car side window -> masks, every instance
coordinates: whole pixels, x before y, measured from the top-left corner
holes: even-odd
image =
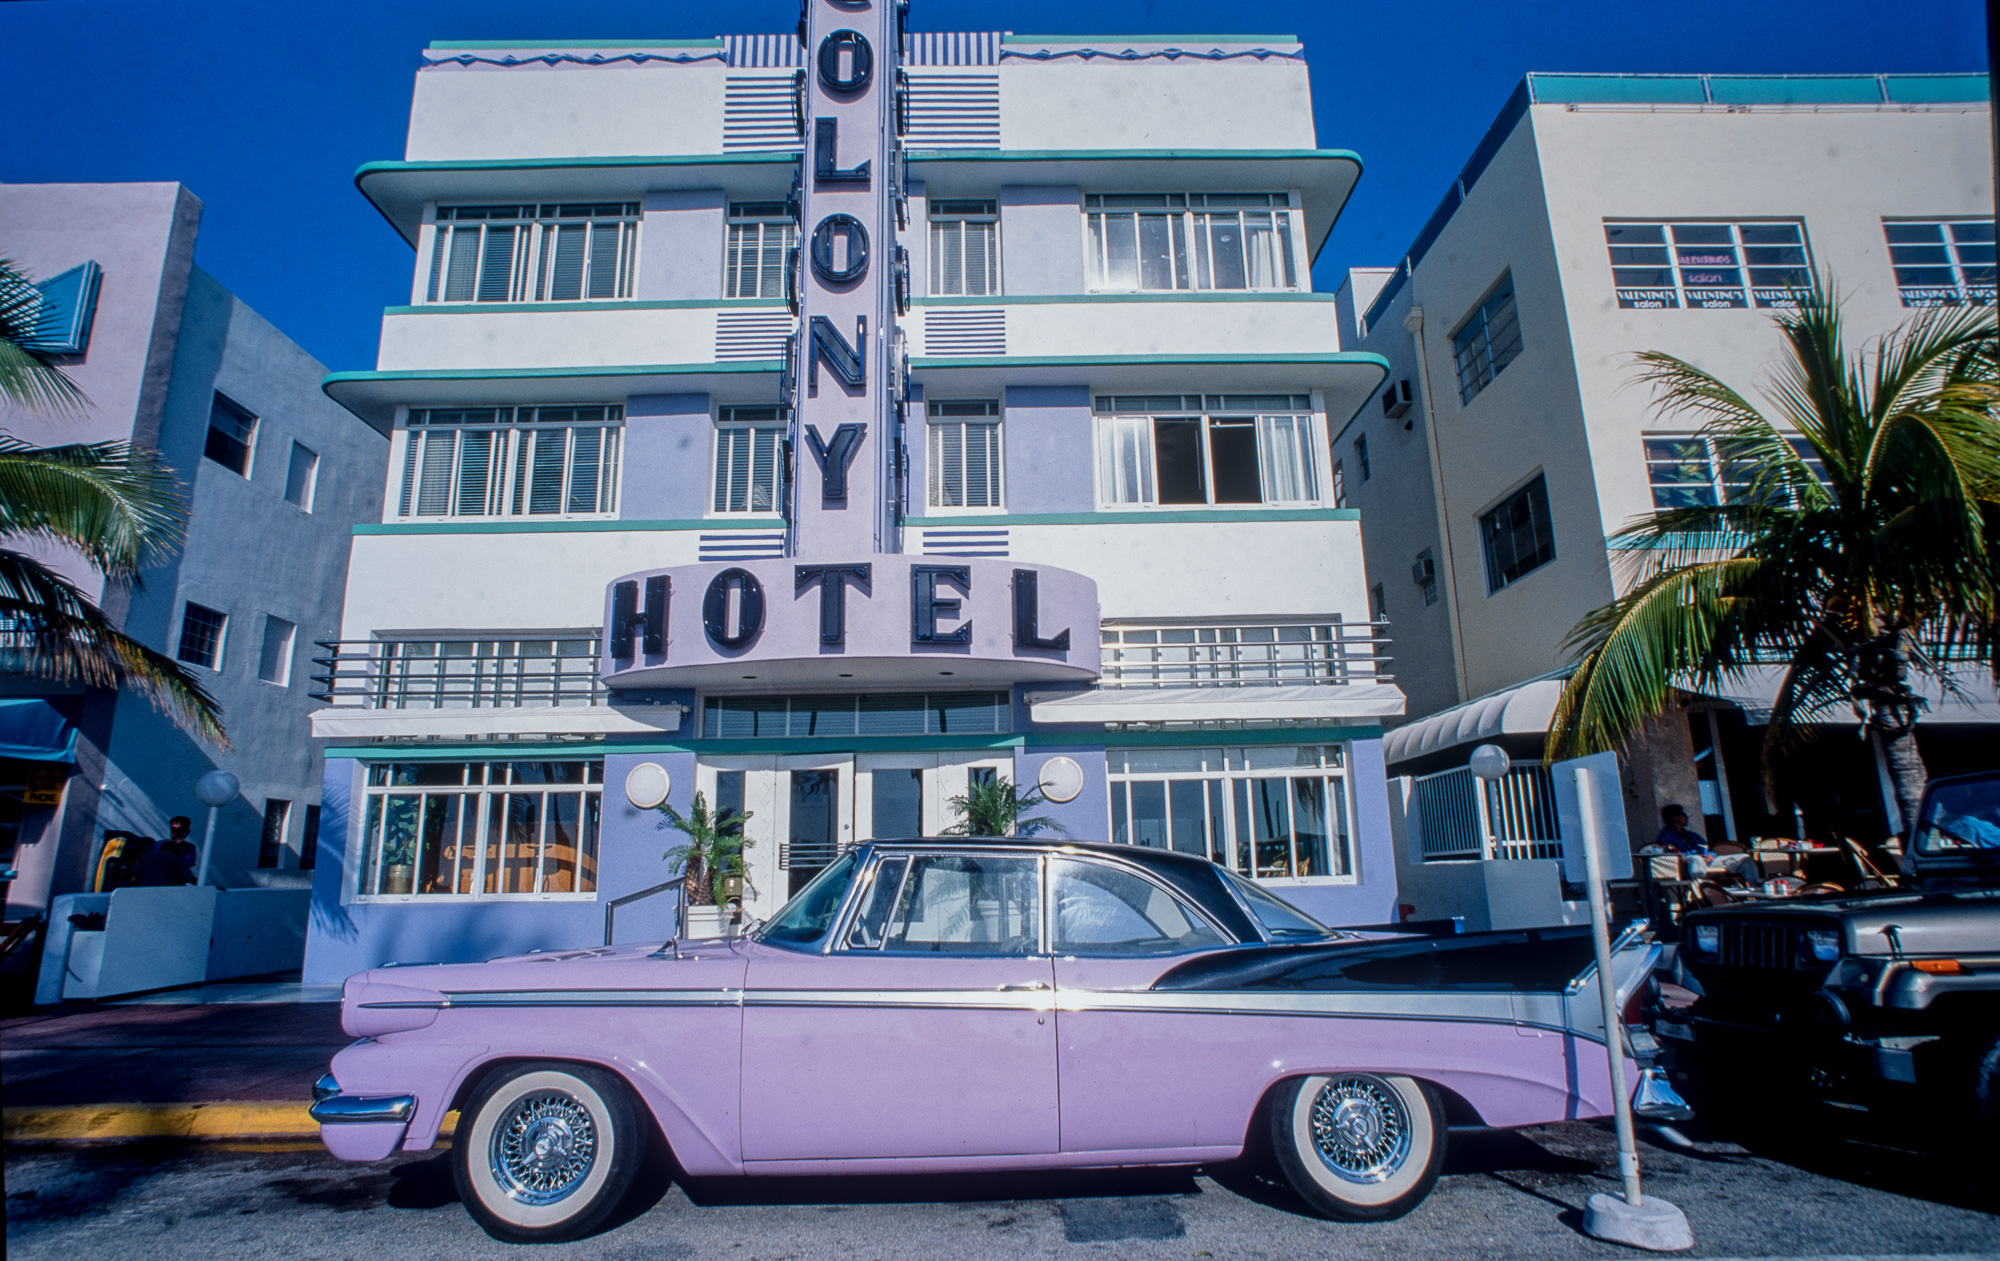
[[[1054,911],[1054,948],[1057,953],[1136,956],[1173,954],[1225,945],[1225,941],[1205,920],[1162,888],[1137,875],[1103,863],[1064,858],[1051,859],[1051,898]]]
[[[900,891],[909,860],[903,857],[885,858],[876,865],[868,890],[862,899],[846,941],[849,950],[878,949],[882,944],[887,921]]]
[[[1041,953],[1040,862],[1034,857],[940,854],[914,856],[882,937],[884,952],[992,955],[1021,955]]]

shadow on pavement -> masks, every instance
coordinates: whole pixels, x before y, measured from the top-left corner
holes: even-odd
[[[1192,1167],[1137,1170],[1063,1170],[971,1174],[705,1178],[680,1180],[689,1200],[704,1207],[718,1205],[969,1203],[1199,1194]]]

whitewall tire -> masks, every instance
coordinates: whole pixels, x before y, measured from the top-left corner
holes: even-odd
[[[563,1241],[587,1234],[604,1221],[628,1193],[643,1161],[646,1143],[638,1106],[623,1081],[607,1071],[580,1065],[546,1063],[513,1066],[490,1075],[466,1103],[454,1139],[453,1168],[461,1199],[476,1221],[495,1238],[516,1243]]]
[[[1404,1215],[1430,1193],[1442,1164],[1447,1134],[1441,1105],[1432,1087],[1407,1077],[1352,1072],[1299,1078],[1281,1084],[1271,1101],[1271,1137],[1277,1161],[1294,1191],[1312,1208],[1325,1216],[1349,1220],[1386,1220]]]

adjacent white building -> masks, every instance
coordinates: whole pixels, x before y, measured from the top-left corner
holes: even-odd
[[[1746,389],[1759,385],[1780,344],[1770,318],[1815,271],[1834,276],[1854,343],[1888,331],[1926,304],[1994,301],[1993,191],[1986,77],[1969,75],[1789,76],[1531,75],[1521,83],[1403,259],[1391,268],[1355,270],[1340,293],[1344,344],[1385,357],[1391,369],[1382,397],[1339,430],[1332,450],[1344,503],[1362,512],[1374,609],[1396,625],[1399,682],[1410,696],[1410,719],[1388,736],[1390,773],[1421,777],[1406,793],[1436,798],[1406,853],[1453,858],[1546,850],[1557,829],[1545,772],[1525,767],[1475,811],[1465,759],[1483,741],[1538,762],[1571,627],[1618,592],[1621,573],[1605,539],[1658,505],[1707,501],[1730,492],[1712,454],[1683,422],[1655,418],[1644,390],[1627,388],[1636,351],[1665,350]],[[1627,825],[1635,845],[1653,837],[1662,803],[1681,802],[1713,838],[1792,833],[1791,802],[1767,816],[1758,789],[1756,750],[1768,696],[1703,697],[1651,727],[1621,764]],[[1864,751],[1805,810],[1820,826],[1881,827],[1876,774]],[[1949,767],[1964,722],[1992,717],[1940,698],[1926,755]]]

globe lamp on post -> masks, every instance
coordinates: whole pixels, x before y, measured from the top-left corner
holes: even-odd
[[[215,770],[203,775],[196,783],[194,790],[197,797],[209,810],[199,861],[196,885],[206,885],[219,808],[232,802],[239,793],[240,783],[237,777],[227,771]]]

